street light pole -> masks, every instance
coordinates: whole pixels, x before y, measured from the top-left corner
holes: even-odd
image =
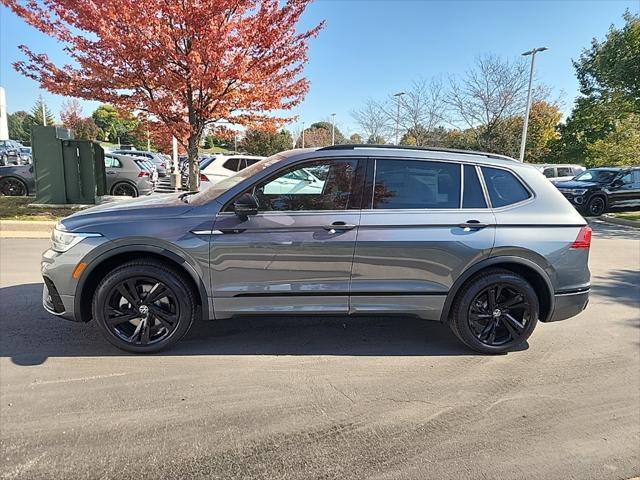
[[[331,114],[332,118],[332,146],[335,145],[335,119],[336,113],[333,113]]]
[[[400,108],[400,104],[401,96],[405,94],[405,92],[399,92],[392,95],[397,98],[397,114],[396,119],[395,140],[395,145],[399,145],[399,130]]]
[[[527,99],[526,110],[524,118],[523,129],[520,151],[519,160],[520,162],[524,162],[524,158],[528,125],[530,111],[531,105],[532,87],[532,83],[533,79],[535,58],[536,53],[544,51],[548,49],[547,47],[541,47],[539,48],[535,48],[522,54],[524,56],[531,56],[531,64],[529,81]]]
[[[301,148],[305,149],[305,122],[302,122],[302,137]]]

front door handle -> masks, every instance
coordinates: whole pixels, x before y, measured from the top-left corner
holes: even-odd
[[[337,221],[330,224],[332,225],[327,225],[323,227],[324,229],[334,233],[337,231],[345,231],[350,230],[356,227],[356,225],[354,224],[348,224],[342,221]]]
[[[477,220],[468,220],[467,222],[459,224],[459,227],[464,229],[467,230],[476,229],[480,229],[485,228],[489,226],[489,224],[483,223]]]

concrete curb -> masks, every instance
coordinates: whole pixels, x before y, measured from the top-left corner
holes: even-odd
[[[53,229],[57,222],[53,221],[26,221],[0,220],[0,238],[49,238]]]
[[[605,214],[598,218],[603,221],[607,223],[618,225],[627,226],[638,228],[640,228],[640,221],[629,220],[627,219],[617,218],[608,214]]]

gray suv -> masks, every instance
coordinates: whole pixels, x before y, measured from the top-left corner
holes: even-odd
[[[566,319],[580,313],[587,305],[590,287],[588,264],[591,229],[559,191],[534,167],[492,154],[431,149],[342,145],[334,147],[287,151],[265,159],[200,193],[184,193],[100,206],[74,214],[59,223],[52,236],[52,248],[43,254],[44,306],[51,313],[78,322],[94,321],[109,342],[130,352],[154,352],[178,342],[196,319],[215,320],[241,315],[304,315],[312,313],[339,315],[401,314],[448,323],[457,337],[469,347],[482,353],[499,353],[515,349],[529,337],[537,323]]]

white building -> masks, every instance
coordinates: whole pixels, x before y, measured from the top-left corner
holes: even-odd
[[[0,87],[0,140],[9,140],[8,128],[7,115],[6,102],[5,89],[2,87]]]

